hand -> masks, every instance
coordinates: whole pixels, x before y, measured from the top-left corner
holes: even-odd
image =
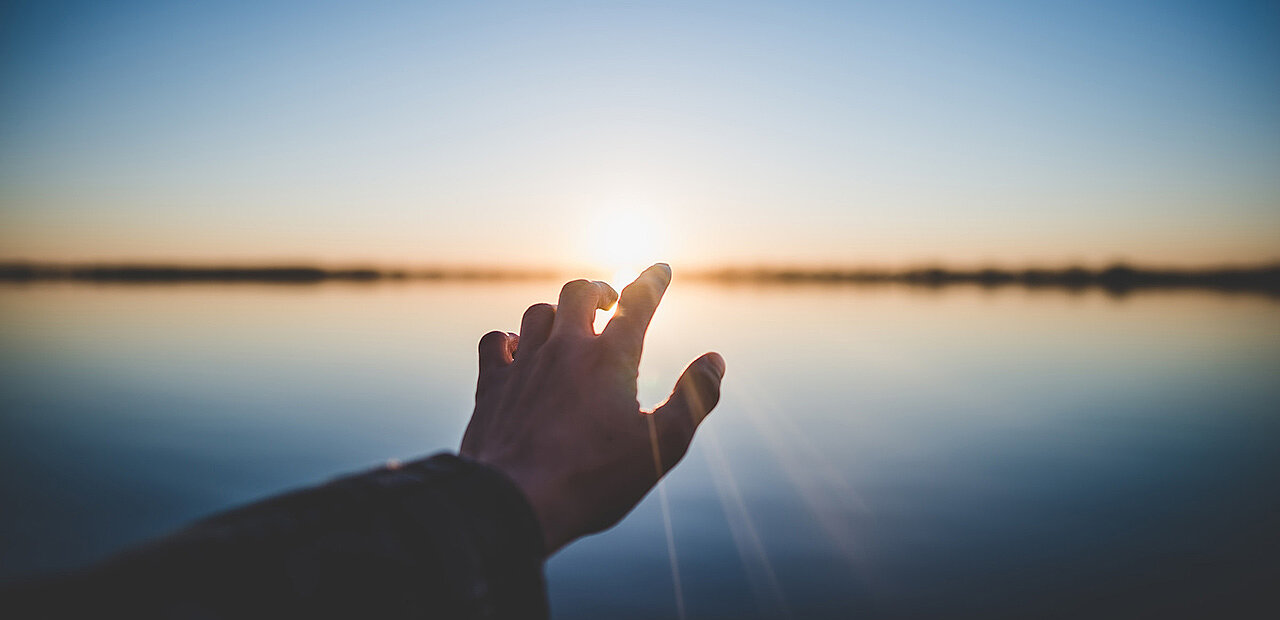
[[[618,522],[685,454],[697,426],[718,402],[725,362],[718,353],[704,354],[687,367],[667,401],[652,412],[641,411],[637,399],[637,379],[645,332],[672,276],[669,266],[656,263],[618,294],[606,283],[577,280],[564,284],[557,306],[536,303],[524,313],[519,335],[497,331],[486,334],[479,343],[480,367],[475,408],[459,453],[502,471],[522,489],[540,522],[548,555],[580,536],[604,530]],[[599,336],[593,330],[595,311],[612,307],[616,300],[619,309]]]

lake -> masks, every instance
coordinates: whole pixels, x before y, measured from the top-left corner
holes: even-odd
[[[1262,295],[1148,290],[1123,296],[1054,289],[824,285],[720,285],[681,282],[678,274],[648,338],[639,391],[645,406],[661,401],[684,365],[703,351],[720,350],[729,362],[722,403],[700,430],[687,457],[666,479],[682,606],[687,618],[948,616],[1119,616],[1280,610],[1280,300]],[[0,578],[86,563],[215,511],[381,463],[456,449],[471,411],[478,337],[492,329],[517,330],[525,306],[557,298],[558,281],[282,285],[246,284],[103,285],[62,283],[0,285]],[[571,544],[546,565],[555,618],[675,618],[679,613],[662,512],[655,492],[617,527]]]

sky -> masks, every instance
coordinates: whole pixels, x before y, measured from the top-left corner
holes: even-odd
[[[722,3],[96,2],[6,2],[0,10],[0,258],[46,260],[306,261],[559,266],[656,259],[683,265],[903,265],[933,262],[1032,265],[1120,260],[1167,266],[1280,260],[1280,4],[1261,2],[726,2]]]

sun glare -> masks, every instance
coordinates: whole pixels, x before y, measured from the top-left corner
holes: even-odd
[[[590,254],[587,258],[594,269],[610,278],[609,283],[617,288],[624,286],[652,263],[662,259],[663,239],[654,211],[640,207],[601,210],[596,213],[588,230]]]
[[[588,259],[594,270],[603,275],[612,286],[619,291],[638,276],[641,271],[653,263],[663,259],[663,237],[654,209],[637,206],[602,209],[595,213],[587,230],[589,254]],[[598,311],[595,324],[598,333],[612,316],[615,310]]]

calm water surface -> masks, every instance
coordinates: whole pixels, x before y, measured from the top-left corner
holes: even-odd
[[[896,287],[726,287],[676,282],[652,327],[641,375],[641,401],[660,402],[685,363],[706,350],[720,350],[729,362],[724,401],[700,431],[688,457],[665,482],[688,618],[763,617],[1108,615],[1277,605],[1280,542],[1280,303],[1263,297],[1151,291],[1117,299],[1100,293],[952,288],[937,291]],[[0,288],[0,578],[85,563],[213,511],[382,462],[456,449],[471,410],[477,338],[492,328],[515,331],[525,305],[556,298],[558,282],[509,284],[92,286],[65,284]],[[677,615],[661,510],[655,493],[614,530],[576,542],[547,564],[553,611],[557,618],[659,618]]]

